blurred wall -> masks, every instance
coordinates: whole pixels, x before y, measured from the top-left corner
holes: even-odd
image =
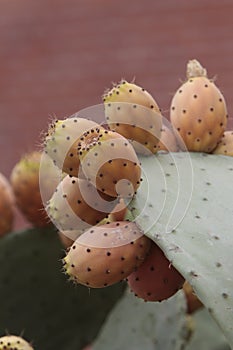
[[[232,59],[233,47],[233,0],[197,0],[193,1],[179,0],[135,0],[131,2],[99,0],[42,0],[38,1],[26,0],[0,0],[0,167],[0,172],[8,176],[15,163],[23,153],[35,149],[40,143],[40,132],[46,129],[51,116],[55,115],[62,118],[90,105],[101,103],[101,95],[106,88],[123,77],[129,81],[136,77],[136,82],[151,92],[167,118],[172,95],[185,77],[186,64],[189,59],[196,58],[207,68],[210,77],[217,76],[217,84],[223,92],[228,104],[229,117],[232,118],[233,102],[231,95],[231,86],[233,82],[233,63]]]

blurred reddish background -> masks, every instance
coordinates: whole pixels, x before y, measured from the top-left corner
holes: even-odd
[[[230,120],[228,128],[232,126],[233,102],[231,91],[233,80],[233,63],[232,59],[233,47],[233,2],[229,0],[198,0],[194,1],[178,0],[135,0],[131,2],[120,0],[116,2],[104,0],[42,0],[38,1],[24,0],[0,0],[0,126],[0,172],[7,176],[22,154],[39,146],[41,131],[46,130],[51,115],[56,115],[61,118],[68,116],[79,110],[91,105],[101,103],[101,95],[106,88],[123,77],[129,81],[136,77],[136,82],[151,92],[167,118],[172,95],[185,77],[186,64],[189,59],[196,58],[207,68],[210,77],[217,76],[217,84],[222,91],[227,101]],[[17,229],[27,226],[22,217],[18,214],[16,224]]]

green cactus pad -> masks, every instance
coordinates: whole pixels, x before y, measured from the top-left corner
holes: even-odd
[[[145,234],[158,244],[175,267],[192,285],[197,295],[220,326],[229,342],[233,346],[233,206],[233,158],[231,157],[184,152],[180,153],[160,154],[156,156],[140,158],[144,172],[142,184],[138,190],[135,198],[131,204],[131,210],[136,222],[144,230]]]
[[[185,350],[230,350],[230,346],[228,344],[225,337],[219,328],[210,316],[206,309],[202,309],[198,311],[193,315],[193,330],[194,328],[193,334]]]
[[[32,230],[24,232],[12,233],[0,240],[0,337],[8,333],[17,335],[22,334],[32,343],[36,350],[49,350],[60,349],[79,350],[94,339],[106,316],[120,296],[125,288],[124,283],[103,289],[91,290],[85,287],[72,284],[61,271],[63,266],[61,260],[64,256],[64,251],[56,233],[52,229],[42,230]]]
[[[93,350],[117,350],[122,349],[133,350],[138,349],[155,350],[153,349],[173,350],[184,349],[192,331],[190,324],[186,315],[186,302],[183,293],[178,293],[173,297],[168,300],[158,303],[145,302],[141,299],[135,297],[132,293],[127,290],[125,294],[116,305],[103,326],[97,340],[93,345]]]

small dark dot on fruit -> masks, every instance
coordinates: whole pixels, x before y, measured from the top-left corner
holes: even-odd
[[[222,121],[220,124],[221,128],[223,125]]]
[[[71,267],[74,268],[76,266],[73,264],[71,264]]]
[[[123,262],[125,259],[125,257],[122,256],[121,259]]]
[[[116,91],[116,94],[119,94],[119,91]]]
[[[150,108],[153,109],[154,107],[155,106],[151,105]]]
[[[129,89],[129,92],[132,93],[132,89]]]
[[[200,139],[198,138],[197,137],[196,142],[200,142]]]
[[[180,88],[179,93],[182,93],[182,90]]]
[[[151,296],[151,293],[149,292],[147,292],[147,296]]]
[[[68,136],[67,135],[66,140],[70,140],[70,137]]]
[[[75,249],[77,247],[74,245],[73,244],[72,249]]]
[[[222,98],[219,98],[219,102],[222,102]]]
[[[79,204],[81,204],[81,200],[78,199],[77,202]]]
[[[175,110],[175,107],[173,105],[172,110]]]
[[[108,283],[104,283],[104,287],[108,286]]]
[[[127,163],[124,163],[123,166],[126,167],[127,165]]]
[[[87,267],[87,271],[90,272],[91,270],[91,268],[89,267]]]
[[[201,123],[202,121],[202,119],[198,119],[198,123]]]
[[[207,88],[208,88],[208,84],[203,85]]]
[[[228,298],[228,294],[223,292],[222,295],[223,298],[226,299]]]
[[[139,281],[139,277],[137,277],[136,276],[135,281]]]
[[[186,110],[184,108],[182,112],[185,114],[186,112]]]
[[[73,170],[73,168],[69,168],[70,172],[74,171]]]
[[[112,253],[108,251],[106,254],[108,256],[112,255],[110,254]]]
[[[211,106],[210,111],[212,111],[213,113],[214,109],[213,106],[212,108]]]
[[[62,124],[62,128],[65,128],[65,126],[66,125]]]
[[[142,91],[145,91],[145,88],[142,88]]]
[[[121,224],[118,222],[116,222],[116,226],[119,226]]]
[[[178,127],[177,130],[178,131],[182,130]]]
[[[121,274],[124,274],[126,272],[122,271],[121,270]]]
[[[111,105],[111,103],[108,103],[108,107],[112,106]]]
[[[154,271],[154,266],[151,266],[150,269],[150,271]]]
[[[68,156],[73,157],[74,156],[73,153],[69,153],[71,154]]]
[[[92,249],[88,248],[85,250],[89,253],[92,251],[90,250]]]
[[[216,262],[216,267],[221,267],[223,265],[219,262]]]
[[[196,93],[195,95],[192,96],[196,99],[197,97]]]

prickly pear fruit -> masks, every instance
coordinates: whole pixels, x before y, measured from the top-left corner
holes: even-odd
[[[47,215],[43,205],[40,190],[39,177],[39,173],[41,157],[41,152],[34,151],[23,156],[19,161],[14,167],[12,171],[10,179],[15,196],[16,200],[16,204],[20,210],[29,222],[36,226],[40,227],[47,226],[50,222]]]
[[[195,293],[191,285],[186,281],[185,282],[183,286],[183,290],[185,294],[187,302],[187,312],[191,314],[202,307],[203,307],[203,305],[202,303],[195,294]]]
[[[143,88],[133,83],[122,80],[119,84],[114,86],[111,90],[108,90],[103,96],[106,120],[110,129],[119,133],[129,140],[131,139],[137,153],[149,154],[157,152],[157,146],[160,137],[162,124],[162,117],[158,106],[153,97]]]
[[[0,350],[33,350],[33,347],[27,341],[22,338],[18,336],[12,335],[7,335],[0,338]]]
[[[93,227],[87,231],[77,239],[71,247],[68,253],[64,259],[64,268],[67,274],[76,282],[89,287],[100,288],[108,286],[118,282],[127,277],[134,269],[142,264],[150,248],[151,240],[143,234],[134,222],[121,221],[123,222],[116,222]]]
[[[56,166],[66,173],[78,177],[79,175],[79,167],[80,161],[77,152],[77,141],[80,136],[85,132],[94,127],[99,125],[93,121],[84,118],[74,117],[76,116],[62,120],[56,120],[50,125],[47,133],[44,139],[44,150],[51,158]]]
[[[0,237],[11,231],[13,226],[14,218],[14,201],[15,201],[12,189],[8,181],[3,174],[0,173]]]
[[[173,152],[177,152],[179,148],[178,149],[178,144],[177,140],[173,131],[165,125],[164,124],[161,130],[161,135],[160,140],[157,147],[159,152],[160,151]]]
[[[217,147],[214,149],[213,154],[219,154],[229,156],[233,156],[233,131],[225,131],[221,139],[218,143]]]
[[[206,71],[197,60],[192,60],[188,62],[187,69],[187,80],[177,91],[172,99],[170,111],[170,119],[173,126],[180,134],[188,150],[191,151],[205,152],[210,153],[214,149],[221,138],[225,130],[227,122],[227,110],[225,100],[222,94],[213,81],[208,79]]]
[[[128,276],[127,280],[130,287],[137,297],[144,299],[146,301],[161,301],[170,297],[176,293],[183,286],[184,280],[183,276],[172,266],[170,262],[165,256],[162,250],[154,243],[152,243],[151,248],[149,254],[141,266],[137,268],[138,269]]]
[[[91,226],[95,225],[105,218],[111,212],[118,202],[116,199],[98,191],[96,189],[91,183],[84,179],[81,179],[67,175],[59,184],[56,190],[47,205],[46,210],[51,220],[60,231],[79,231],[79,235]],[[78,237],[74,237],[74,240]]]
[[[80,137],[80,141],[78,147],[82,170],[87,179],[100,191],[112,197],[117,197],[132,198],[140,184],[141,169],[138,158],[132,146],[128,140],[116,132],[97,128],[94,128],[85,133]]]

